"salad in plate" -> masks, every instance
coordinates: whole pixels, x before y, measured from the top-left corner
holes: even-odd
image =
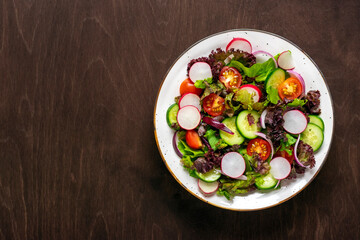
[[[219,48],[211,51],[210,56],[193,59],[187,65],[187,76],[179,87],[180,96],[175,96],[175,102],[167,109],[166,118],[168,124],[174,131],[173,143],[174,149],[180,158],[181,163],[191,176],[198,179],[198,186],[202,193],[206,196],[216,193],[229,199],[237,195],[248,193],[255,190],[268,191],[280,188],[282,180],[295,178],[302,174],[309,168],[313,168],[316,163],[314,153],[321,148],[324,137],[324,123],[320,116],[320,93],[317,89],[305,92],[305,82],[300,73],[296,72],[291,52],[286,50],[274,56],[264,51],[257,51],[253,52],[251,43],[243,38],[234,38],[227,45],[225,50]]]

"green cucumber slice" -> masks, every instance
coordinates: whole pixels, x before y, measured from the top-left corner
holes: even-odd
[[[199,177],[198,178],[204,181],[205,182],[213,182],[217,180],[221,177],[221,172],[219,170],[213,169],[208,172],[206,173],[200,173],[196,171],[195,170],[195,174]]]
[[[168,124],[170,128],[171,126],[172,128],[173,124],[177,124],[177,115],[179,108],[178,104],[176,103],[175,103],[173,104],[168,108],[166,116],[167,124]]]
[[[259,177],[255,179],[255,184],[258,189],[266,190],[267,189],[271,189],[275,187],[279,180],[275,179],[269,172],[267,175]]]
[[[266,89],[267,93],[270,87],[277,89],[281,83],[285,81],[285,72],[283,69],[277,68],[270,74],[265,83],[266,87]]]
[[[324,134],[321,128],[315,124],[309,122],[304,132],[302,132],[300,138],[304,143],[308,144],[313,148],[314,152],[318,150],[321,146],[323,142],[324,138]]]
[[[260,125],[258,124],[260,116],[260,114],[258,112],[254,111],[245,110],[241,112],[240,112],[236,120],[236,125],[238,130],[241,134],[243,136],[246,138],[251,139],[253,139],[257,137],[256,132],[259,132],[261,129]],[[254,123],[250,125],[248,119],[248,115],[250,114],[254,119]]]
[[[316,115],[308,115],[310,120],[310,123],[312,123],[318,126],[323,130],[324,130],[324,123],[321,117],[320,117]]]
[[[236,118],[235,116],[233,117],[224,119],[222,123],[231,130],[234,134],[232,135],[221,130],[219,132],[220,137],[222,138],[224,142],[231,146],[237,144],[239,145],[243,143],[244,142],[244,138],[239,132],[237,129],[236,124]]]

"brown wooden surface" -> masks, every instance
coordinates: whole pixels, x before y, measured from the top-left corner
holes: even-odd
[[[195,1],[85,0],[2,0],[0,4],[0,239],[359,239],[359,188],[359,114],[360,84],[359,79],[360,1],[260,1],[256,0],[240,1],[199,0]],[[276,33],[296,43],[312,57],[325,75],[334,101],[335,119],[335,134],[328,159],[320,173],[308,187],[294,198],[276,207],[256,212],[234,212],[213,207],[192,196],[175,181],[164,165],[156,146],[153,130],[153,112],[157,91],[167,70],[178,56],[193,43],[213,33],[236,28],[254,28]]]

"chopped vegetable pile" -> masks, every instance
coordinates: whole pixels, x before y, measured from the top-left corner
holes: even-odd
[[[230,199],[237,195],[256,190],[262,191],[281,188],[281,180],[296,178],[298,174],[303,174],[307,168],[312,168],[316,165],[314,153],[320,149],[324,136],[324,123],[320,116],[320,92],[316,90],[305,92],[305,82],[301,75],[294,70],[295,64],[292,59],[292,53],[288,50],[273,56],[269,53],[264,51],[252,52],[252,44],[244,38],[235,38],[230,41],[225,50],[219,48],[211,52],[208,57],[200,57],[189,62],[187,67],[188,77],[181,83],[179,91],[181,96],[175,96],[175,102],[167,109],[167,124],[175,131],[173,139],[174,149],[181,159],[181,163],[191,176],[198,179],[198,186],[202,193],[206,196],[216,193]],[[257,60],[260,56],[268,60],[262,62]]]

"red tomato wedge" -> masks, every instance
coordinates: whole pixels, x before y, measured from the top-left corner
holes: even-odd
[[[203,89],[197,88],[195,87],[193,82],[188,78],[181,83],[180,88],[180,95],[183,95],[187,93],[193,93],[200,96],[203,91]]]
[[[298,79],[294,78],[289,78],[287,79],[279,85],[278,90],[279,95],[282,100],[285,98],[292,100],[300,96],[302,92],[302,85]]]
[[[294,148],[295,147],[291,146],[290,147],[292,154],[293,155],[289,155],[287,151],[284,150],[280,151],[281,150],[277,151],[274,155],[274,159],[275,157],[279,157],[279,156],[284,158],[288,160],[290,164],[292,164],[295,158],[294,152]]]
[[[195,130],[190,130],[186,132],[185,137],[186,142],[188,145],[190,147],[194,149],[200,149],[202,147],[202,143],[200,138],[198,134]]]
[[[220,73],[219,79],[226,88],[229,89],[239,88],[241,84],[242,80],[242,77],[238,70],[232,67],[224,66],[226,67],[223,67]]]
[[[247,149],[247,153],[250,157],[251,156],[256,152],[261,158],[264,162],[270,155],[271,151],[271,147],[269,143],[265,140],[258,138],[254,139],[252,139],[248,144]]]
[[[217,116],[222,115],[225,110],[225,100],[221,97],[214,93],[212,93],[203,99],[203,107],[205,112],[212,116]]]

